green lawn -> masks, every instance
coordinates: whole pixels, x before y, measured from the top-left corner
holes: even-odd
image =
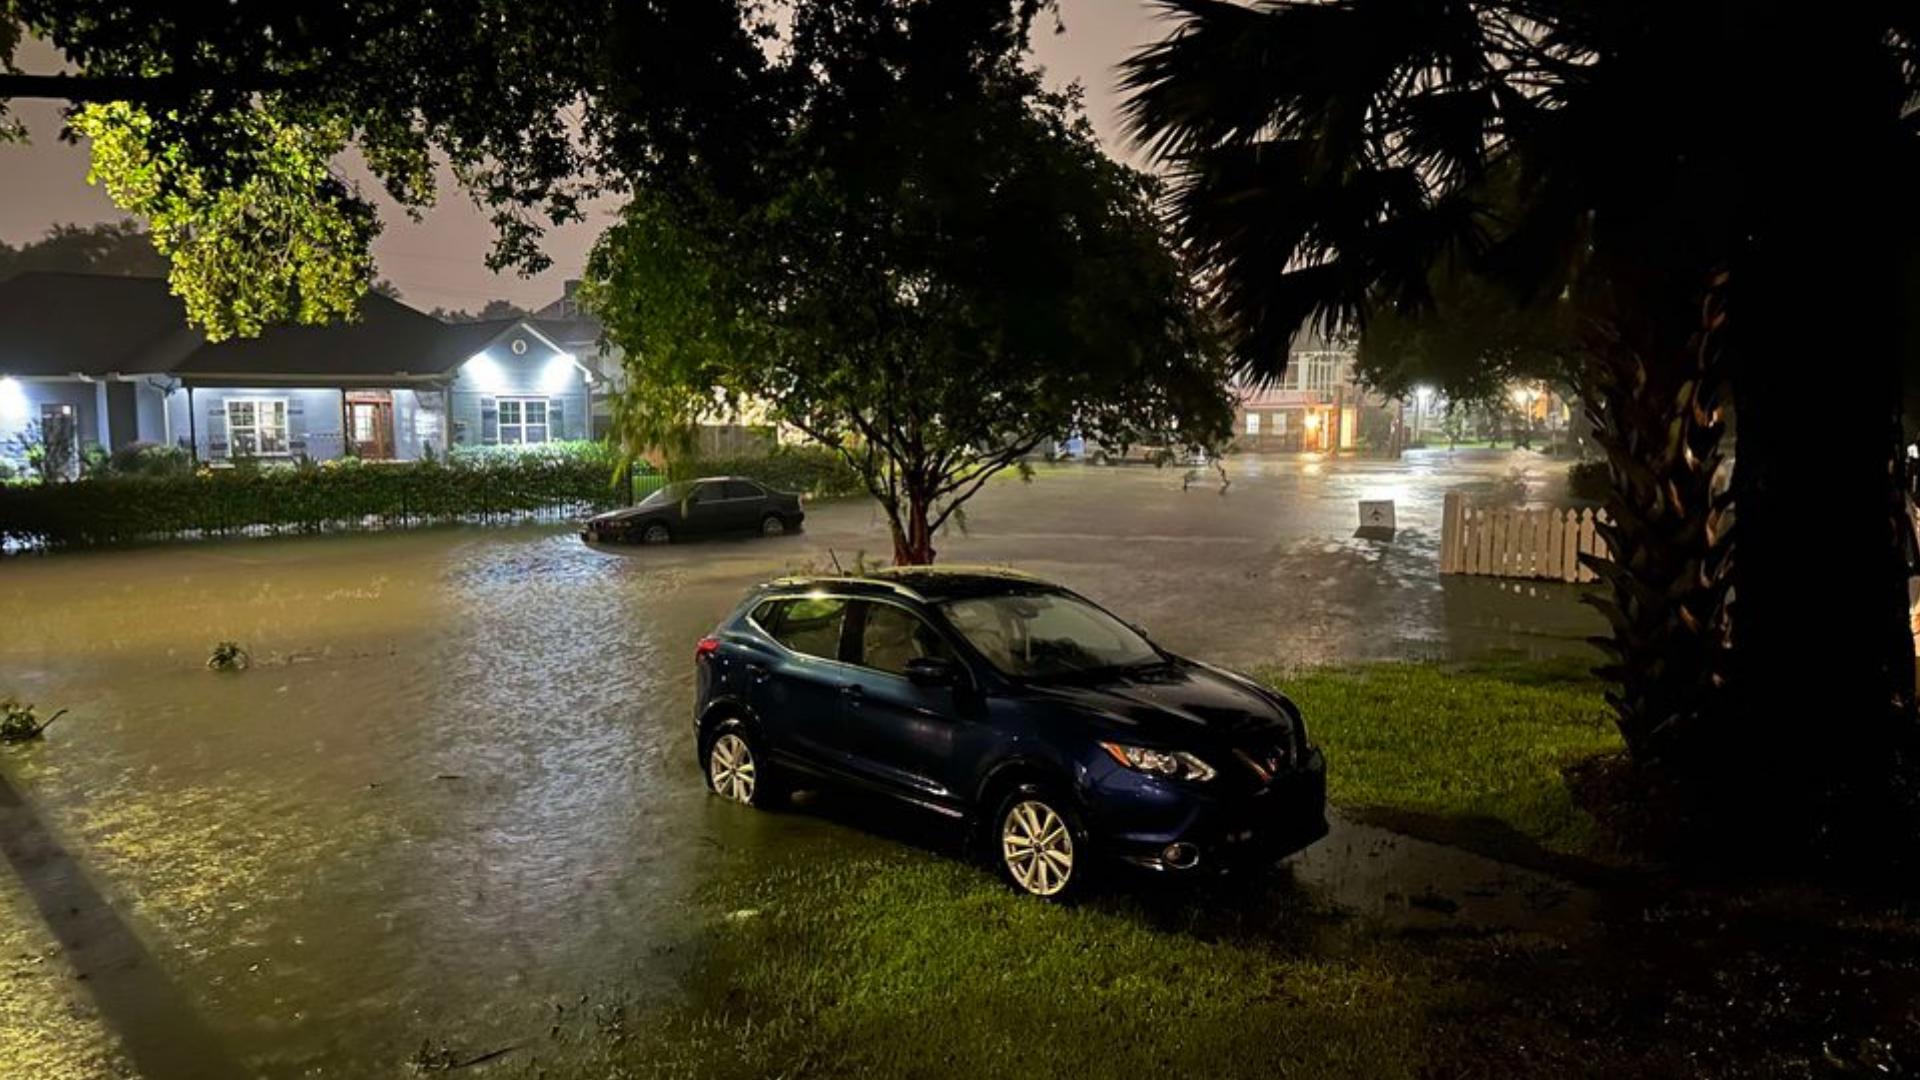
[[[1576,661],[1556,663],[1455,666],[1415,663],[1384,664],[1287,676],[1267,671],[1262,677],[1294,697],[1306,715],[1309,731],[1329,756],[1329,795],[1338,806],[1357,811],[1384,811],[1510,829],[1543,846],[1562,852],[1586,852],[1595,841],[1593,819],[1573,805],[1561,773],[1563,766],[1622,747],[1600,684]]]
[[[974,865],[904,849],[896,855],[860,857],[832,865],[787,868],[711,894],[712,952],[705,967],[720,978],[695,990],[696,1002],[631,1021],[625,1009],[602,1009],[547,1052],[557,1075],[643,1077],[1059,1077],[1170,1069],[1192,1076],[1412,1076],[1419,1057],[1416,1019],[1435,991],[1418,966],[1401,968],[1373,956],[1322,958],[1287,923],[1308,913],[1263,904],[1258,917],[1231,926],[1169,927],[1154,906],[1115,897],[1069,909],[1020,897]],[[618,1016],[620,1030],[609,1038],[607,1015]]]

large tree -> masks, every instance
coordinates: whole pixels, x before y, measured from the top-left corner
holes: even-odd
[[[291,0],[278,4],[143,3],[126,0],[5,0],[0,3],[0,133],[21,134],[8,120],[7,103],[29,97],[70,102],[69,122],[93,147],[93,176],[122,207],[147,219],[191,319],[215,337],[256,333],[266,322],[347,319],[372,278],[371,244],[381,225],[370,197],[342,178],[338,161],[355,151],[402,210],[415,214],[435,201],[435,162],[450,164],[461,188],[491,211],[499,236],[491,262],[536,271],[548,263],[537,242],[544,225],[579,219],[581,199],[598,186],[597,161],[579,123],[614,56],[607,51],[616,14],[634,6],[579,0],[528,5],[510,0],[447,0],[429,5],[398,1]],[[29,36],[50,43],[64,58],[64,70],[20,70],[19,47]]]
[[[1271,0],[1251,6],[1217,0],[1163,0],[1178,20],[1174,33],[1129,64],[1135,130],[1173,169],[1183,231],[1214,281],[1243,366],[1268,376],[1284,364],[1284,342],[1305,319],[1364,321],[1378,310],[1418,310],[1428,302],[1433,271],[1455,260],[1518,284],[1523,299],[1567,296],[1593,331],[1583,344],[1615,381],[1622,448],[1615,476],[1663,455],[1681,460],[1716,441],[1717,396],[1702,389],[1725,379],[1740,421],[1735,486],[1739,536],[1730,709],[1695,694],[1678,714],[1653,718],[1695,781],[1743,794],[1739,811],[1788,835],[1808,836],[1846,812],[1880,809],[1911,780],[1913,670],[1894,453],[1904,269],[1916,235],[1910,192],[1920,180],[1912,104],[1920,87],[1920,8],[1868,1],[1809,12],[1781,4],[1593,3],[1582,0]],[[1709,600],[1726,568],[1715,539],[1691,538],[1703,555],[1675,579],[1615,578],[1646,604],[1677,583],[1691,600]],[[1703,492],[1658,482],[1620,485],[1609,511],[1624,522],[1649,498],[1674,511]],[[1848,405],[1810,424],[1807,377],[1840,368]]]
[[[1162,229],[1151,180],[1105,156],[1070,96],[1047,92],[1024,56],[1033,4],[970,1],[831,0],[795,4],[778,49],[750,42],[724,59],[741,77],[740,111],[729,128],[661,123],[647,138],[673,159],[672,179],[640,194],[593,255],[587,294],[628,356],[630,390],[618,413],[619,431],[635,448],[664,440],[715,408],[746,405],[842,451],[889,516],[897,563],[933,562],[935,535],[989,479],[1049,439],[1077,432],[1114,443],[1174,429],[1198,444],[1217,441],[1231,424],[1223,366],[1202,325],[1192,285]],[[709,138],[757,142],[747,169]]]

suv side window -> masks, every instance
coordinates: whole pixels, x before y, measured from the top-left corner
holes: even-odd
[[[888,673],[904,675],[909,660],[928,657],[953,660],[953,653],[939,634],[914,614],[890,604],[865,602],[859,662],[864,666]]]
[[[724,497],[732,499],[759,498],[765,493],[758,487],[750,482],[739,480],[731,480],[724,483]]]
[[[775,639],[795,652],[828,659],[839,659],[840,643],[848,602],[837,598],[802,597],[772,602],[769,606],[773,609],[769,619],[762,619],[756,611],[756,617]]]

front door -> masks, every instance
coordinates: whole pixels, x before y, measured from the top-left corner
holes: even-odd
[[[69,404],[47,403],[40,407],[40,444],[46,456],[45,472],[50,477],[61,479],[72,479],[79,473],[80,445],[77,419],[74,407]]]
[[[348,392],[346,398],[348,445],[353,455],[367,460],[385,460],[393,457],[395,444],[392,401],[390,392],[384,391]]]

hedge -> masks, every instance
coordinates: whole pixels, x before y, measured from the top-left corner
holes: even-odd
[[[802,494],[812,498],[834,498],[865,494],[867,490],[858,472],[836,451],[820,446],[778,447],[771,454],[740,457],[689,459],[672,462],[667,469],[668,478],[675,481],[711,476],[735,475],[749,477],[777,490]]]
[[[600,443],[571,443],[532,449],[457,453],[448,461],[366,462],[351,459],[281,466],[204,467],[182,474],[159,476],[108,472],[68,483],[0,486],[0,541],[23,546],[91,545],[165,536],[323,531],[332,528],[386,527],[586,512],[626,503],[630,497],[612,484],[615,456]],[[641,476],[634,486],[643,491],[659,484],[659,477]]]
[[[329,462],[189,469],[166,472],[108,469],[70,483],[0,485],[0,543],[13,547],[84,546],[177,536],[213,536],[399,527],[458,521],[494,521],[583,514],[626,503],[660,486],[667,478],[637,464],[630,494],[611,482],[618,458],[604,443],[576,442],[530,447],[457,448],[446,461],[372,462],[344,459]],[[745,475],[777,489],[823,499],[864,493],[858,474],[836,452],[820,447],[782,448],[767,456],[678,461],[668,472],[673,479],[718,475]]]

